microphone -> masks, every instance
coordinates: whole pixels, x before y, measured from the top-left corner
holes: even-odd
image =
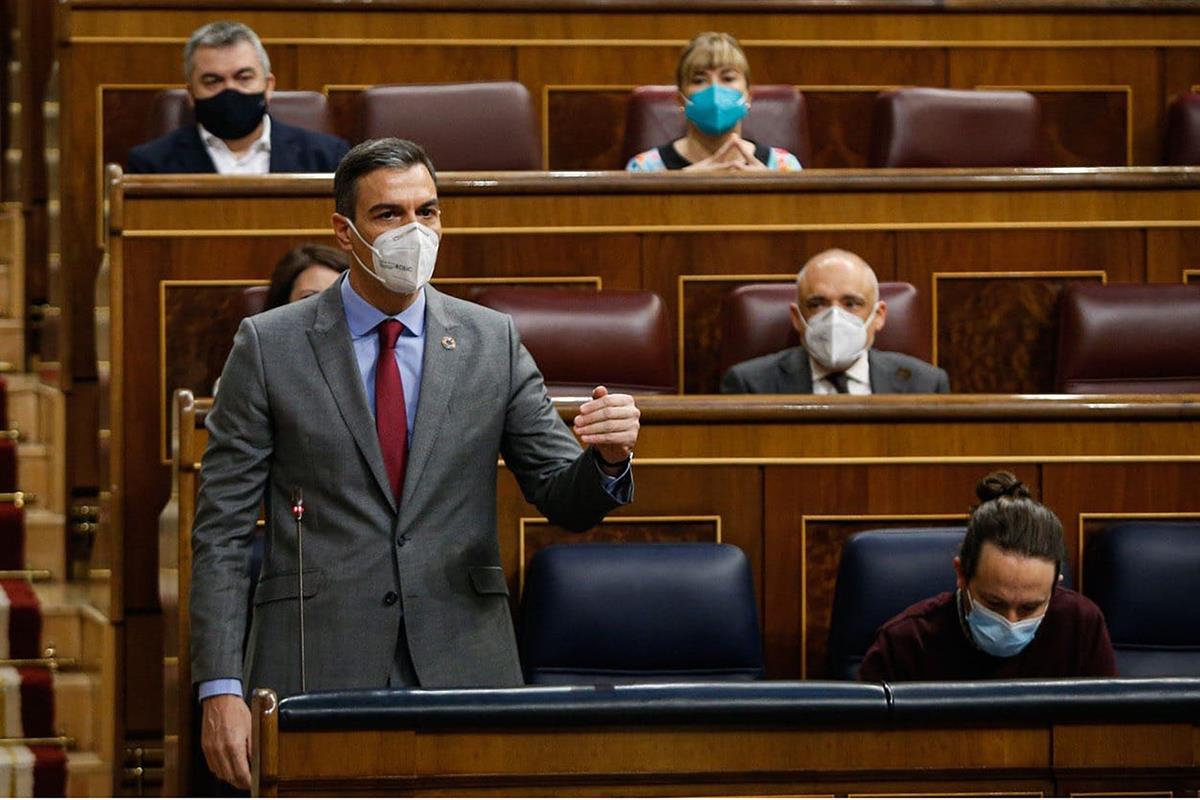
[[[292,489],[292,506],[291,511],[296,524],[298,576],[298,606],[300,679],[302,693],[306,693],[305,625],[304,606],[304,572],[303,549],[303,529],[302,520],[304,515],[305,507],[301,488],[297,486]]]

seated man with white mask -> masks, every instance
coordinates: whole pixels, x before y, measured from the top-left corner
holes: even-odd
[[[830,249],[811,258],[797,275],[798,302],[790,306],[792,321],[803,345],[743,362],[731,367],[721,380],[722,393],[827,394],[844,393],[859,395],[878,394],[949,393],[949,380],[945,371],[906,354],[871,349],[876,334],[885,326],[887,303],[879,299],[879,283],[871,267],[860,257],[846,250]]]
[[[987,475],[975,489],[981,503],[972,513],[959,555],[953,559],[958,589],[916,603],[881,626],[859,669],[860,681],[922,681],[1110,677],[1116,675],[1115,657],[1101,610],[1086,597],[1061,586],[1061,567],[1066,555],[1061,523],[1052,511],[1031,498],[1027,489],[1012,473],[1000,471]]]

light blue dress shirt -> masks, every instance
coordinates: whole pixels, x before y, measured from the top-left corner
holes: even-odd
[[[378,325],[390,317],[366,301],[353,289],[348,277],[341,281],[340,290],[357,364],[361,375],[371,413],[375,415],[375,369],[379,351]],[[393,316],[405,326],[397,342],[395,352],[404,391],[409,442],[412,440],[419,399],[423,364],[426,296],[423,286],[414,302],[407,310]],[[224,694],[244,695],[242,681],[236,678],[221,678],[202,682],[198,689],[198,699]],[[619,476],[613,477],[601,472],[604,489],[619,502],[628,502],[630,495],[630,466]]]

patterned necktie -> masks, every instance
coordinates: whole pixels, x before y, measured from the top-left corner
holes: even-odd
[[[848,380],[845,371],[828,373],[825,378],[832,384],[838,393],[843,394],[848,393]]]
[[[375,396],[376,426],[382,453],[395,500],[398,506],[401,499],[404,482],[408,445],[406,404],[399,368],[395,354],[396,342],[404,329],[403,324],[393,319],[387,319],[379,325],[379,351],[375,380]]]

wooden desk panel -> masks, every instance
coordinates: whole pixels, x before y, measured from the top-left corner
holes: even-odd
[[[272,690],[258,689],[253,700],[254,795],[262,796],[346,794],[656,796],[891,795],[955,796],[993,793],[1011,796],[1064,796],[1072,792],[1123,794],[1192,795],[1200,779],[1200,765],[1189,745],[1200,729],[1189,723],[1068,723],[1043,722],[897,726],[859,722],[836,725],[761,723],[622,725],[522,726],[507,730],[449,724],[377,729],[368,724],[345,730],[280,730],[280,705]]]

